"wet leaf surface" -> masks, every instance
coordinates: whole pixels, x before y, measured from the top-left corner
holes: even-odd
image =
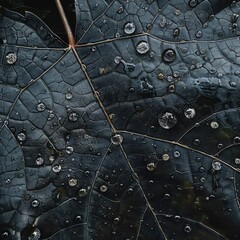
[[[28,12],[24,15],[2,8],[0,22],[0,231],[1,239],[86,239],[191,240],[237,240],[240,236],[239,192],[240,136],[240,99],[239,68],[240,60],[239,23],[240,5],[237,1],[195,0],[146,1],[134,0],[93,0],[75,0],[76,23],[75,38],[77,44],[71,47],[62,40],[35,14]]]

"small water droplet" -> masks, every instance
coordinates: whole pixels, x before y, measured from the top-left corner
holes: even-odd
[[[114,224],[118,224],[120,221],[120,217],[116,217],[115,219],[114,217]]]
[[[38,228],[34,228],[33,230],[28,237],[28,240],[36,240],[40,239],[41,235],[41,233],[39,229]]]
[[[40,166],[41,165],[44,163],[44,159],[42,157],[38,157],[35,161],[36,165]]]
[[[217,161],[213,161],[212,164],[212,168],[217,171],[218,171],[222,168],[221,163]]]
[[[186,233],[190,233],[192,230],[190,226],[188,225],[187,224],[184,228],[184,230]]]
[[[156,164],[153,162],[149,163],[147,165],[147,170],[152,172],[152,171],[156,170]]]
[[[114,145],[120,145],[123,141],[123,137],[119,134],[114,134],[116,135],[112,136],[111,141]]]
[[[97,46],[92,46],[91,50],[94,52],[95,52],[97,48],[95,47]]]
[[[166,153],[162,155],[162,160],[167,161],[171,158],[170,157],[169,154]]]
[[[55,165],[52,167],[52,171],[56,173],[60,172],[61,170],[61,165]]]
[[[74,149],[73,148],[72,146],[67,146],[66,149],[66,153],[68,154],[72,154]]]
[[[10,52],[6,55],[6,60],[9,65],[10,63],[10,65],[15,63],[17,61],[17,57],[16,53]]]
[[[26,139],[26,134],[22,132],[18,134],[17,137],[19,141],[25,141]]]
[[[40,204],[39,200],[35,199],[31,202],[31,206],[35,208],[39,206]]]
[[[196,112],[194,108],[189,108],[191,107],[187,108],[186,108],[184,112],[185,117],[189,119],[194,118],[196,114]]]
[[[235,158],[235,164],[240,164],[240,158]]]
[[[114,61],[116,64],[120,64],[120,63],[122,59],[120,56],[116,56],[114,59]]]
[[[162,28],[166,26],[167,21],[165,17],[163,16],[160,20],[160,27],[162,27]]]
[[[68,100],[72,99],[72,95],[69,91],[67,94],[66,92],[65,98]]]
[[[174,151],[174,157],[178,158],[179,156],[180,158],[180,154],[181,155],[179,151]]]
[[[78,182],[76,178],[72,178],[71,180],[70,178],[68,182],[69,186],[73,186],[72,187],[77,185]]]
[[[173,36],[174,38],[178,36],[179,36],[180,32],[180,30],[181,29],[177,28],[173,30]]]
[[[176,58],[176,52],[172,49],[165,49],[162,55],[162,58],[165,63],[169,63],[173,62]]]
[[[145,54],[149,51],[150,47],[148,43],[145,41],[140,41],[137,46],[136,49],[139,54]]]
[[[201,38],[203,34],[201,31],[197,31],[195,35],[197,38]]]
[[[216,129],[220,126],[219,125],[218,122],[214,121],[213,120],[210,124],[211,128]]]
[[[173,127],[177,124],[177,119],[174,113],[167,111],[165,112],[164,112],[160,114],[159,114],[158,118],[158,122],[161,127],[165,129],[169,129]]]
[[[189,2],[189,6],[192,8],[196,7],[198,4],[198,0],[190,0]]]
[[[163,73],[159,73],[157,77],[158,77],[159,80],[163,80],[164,78],[164,74]]]
[[[106,192],[108,189],[109,188],[105,185],[101,185],[100,188],[101,193],[102,192]]]
[[[78,194],[80,197],[84,197],[88,195],[88,193],[87,189],[83,188],[79,190]]]
[[[124,28],[124,32],[129,35],[134,33],[136,29],[136,27],[134,23],[130,22],[129,22],[125,24]]]
[[[238,136],[236,136],[236,138],[235,136],[233,140],[234,144],[239,144],[240,142],[240,137]]]
[[[72,122],[76,122],[78,119],[78,114],[76,112],[72,112],[71,114],[70,112],[68,119]]]
[[[45,104],[41,102],[42,103],[38,103],[37,107],[37,111],[42,112],[46,109],[46,108]]]

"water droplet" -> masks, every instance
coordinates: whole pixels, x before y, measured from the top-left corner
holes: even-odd
[[[121,5],[121,8],[120,6],[117,12],[117,13],[121,13],[125,10],[124,9]]]
[[[201,31],[197,31],[195,35],[197,38],[201,38],[203,34]]]
[[[28,237],[28,240],[36,240],[40,239],[41,235],[41,233],[39,229],[38,228],[34,228],[33,230]]]
[[[92,51],[95,52],[97,48],[95,47],[97,46],[92,46]]]
[[[167,161],[171,158],[170,157],[169,154],[166,153],[162,155],[162,160]]]
[[[46,108],[45,104],[41,102],[41,104],[40,102],[37,106],[37,110],[40,112],[43,112]]]
[[[180,30],[181,29],[177,28],[173,30],[173,36],[174,38],[178,36],[179,36],[180,32]]]
[[[76,178],[72,178],[71,180],[70,178],[68,182],[69,186],[76,186],[78,182]]]
[[[16,53],[10,52],[6,55],[6,60],[8,64],[13,64],[17,61],[17,57]]]
[[[240,158],[235,158],[235,164],[240,164]]]
[[[193,143],[196,147],[197,146],[200,144],[200,139],[196,138],[197,139],[194,139]]]
[[[210,124],[211,128],[216,129],[220,126],[219,125],[218,122],[214,121],[213,120]]]
[[[36,162],[36,166],[37,164],[38,166],[43,164],[44,163],[44,159],[42,157],[38,157],[35,162]]]
[[[190,0],[189,2],[189,6],[192,8],[196,7],[198,4],[198,0]]]
[[[114,134],[116,135],[112,136],[111,141],[114,145],[118,145],[122,143],[123,141],[123,137],[119,134]]]
[[[76,122],[78,119],[78,114],[76,112],[72,112],[71,114],[70,112],[68,119],[73,122]]]
[[[190,233],[192,230],[190,226],[188,225],[187,224],[184,228],[184,230],[186,233]]]
[[[163,16],[160,20],[160,27],[162,27],[162,28],[166,26],[167,21],[165,17]]]
[[[35,199],[31,202],[31,206],[35,208],[39,206],[40,204],[39,200]]]
[[[174,113],[167,111],[165,112],[164,112],[160,114],[159,114],[158,118],[158,122],[161,127],[165,129],[169,129],[173,127],[177,124],[177,120]]]
[[[180,158],[180,154],[181,155],[179,151],[174,151],[174,157],[178,158],[179,156]]]
[[[68,154],[72,154],[74,149],[73,148],[72,146],[67,146],[66,149],[66,153]]]
[[[119,38],[121,36],[119,32],[118,31],[115,35],[116,38]]]
[[[116,64],[120,64],[120,63],[122,59],[120,56],[116,56],[114,59],[114,61]]]
[[[153,162],[149,163],[147,165],[147,170],[152,172],[152,171],[156,170],[156,164]]]
[[[193,108],[187,108],[186,110],[185,108],[184,114],[186,118],[190,119],[195,117],[196,113],[195,109]]]
[[[149,44],[145,41],[140,41],[138,44],[136,49],[139,54],[144,54],[148,52],[150,48]]]
[[[235,136],[233,140],[234,144],[239,144],[240,142],[240,137],[238,136],[236,136],[236,138]]]
[[[102,192],[106,192],[108,189],[109,188],[105,185],[101,185],[100,188],[101,193]]]
[[[124,28],[124,32],[129,35],[134,33],[136,29],[136,27],[134,23],[130,22],[129,22],[125,24]]]
[[[88,195],[88,193],[87,189],[83,188],[79,190],[78,194],[80,197],[84,197]]]
[[[66,92],[65,98],[68,100],[72,99],[72,95],[69,91],[67,94]]]
[[[17,137],[19,141],[25,141],[26,140],[26,136],[25,133],[22,132],[18,134]]]
[[[164,78],[164,74],[163,73],[159,73],[157,77],[158,77],[159,80],[163,80]]]
[[[179,215],[175,215],[174,218],[175,221],[178,222],[182,219],[181,218]]]
[[[116,217],[115,219],[114,217],[114,224],[118,224],[120,221],[120,217]]]
[[[56,173],[60,172],[61,170],[61,165],[55,165],[52,167],[52,171]]]
[[[165,49],[162,55],[162,58],[165,63],[169,63],[173,62],[176,58],[176,52],[172,49]]]
[[[212,168],[217,171],[218,171],[222,168],[221,163],[217,161],[213,161],[212,164]]]

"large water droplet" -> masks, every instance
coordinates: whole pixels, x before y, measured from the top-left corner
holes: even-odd
[[[17,61],[17,57],[16,53],[11,52],[6,55],[6,60],[8,64],[13,64]]]
[[[186,110],[185,108],[184,114],[186,118],[190,119],[195,117],[196,113],[195,109],[193,108],[187,108]]]
[[[158,117],[158,121],[160,126],[165,129],[169,129],[173,127],[177,124],[177,119],[174,113],[168,111],[161,113]]]
[[[176,58],[176,52],[172,49],[165,49],[162,55],[162,58],[165,63],[169,63],[173,62]]]
[[[114,134],[116,135],[112,136],[111,141],[114,145],[118,145],[122,143],[123,141],[123,137],[119,134]]]
[[[145,41],[140,41],[142,42],[139,42],[136,49],[139,54],[144,54],[148,52],[150,48],[149,44]]]
[[[135,32],[136,28],[135,24],[131,22],[129,22],[125,24],[124,28],[124,32],[129,35]]]

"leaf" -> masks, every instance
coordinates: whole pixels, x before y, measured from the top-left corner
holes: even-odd
[[[24,16],[6,9],[2,9],[0,23],[1,62],[0,67],[0,116],[1,120],[0,139],[0,227],[1,239],[136,239],[140,240],[225,239],[235,240],[240,238],[239,192],[240,136],[239,102],[240,98],[239,85],[240,46],[238,29],[240,6],[237,1],[195,0],[145,1],[75,0],[76,21],[75,44],[66,45],[41,19],[28,11]]]

